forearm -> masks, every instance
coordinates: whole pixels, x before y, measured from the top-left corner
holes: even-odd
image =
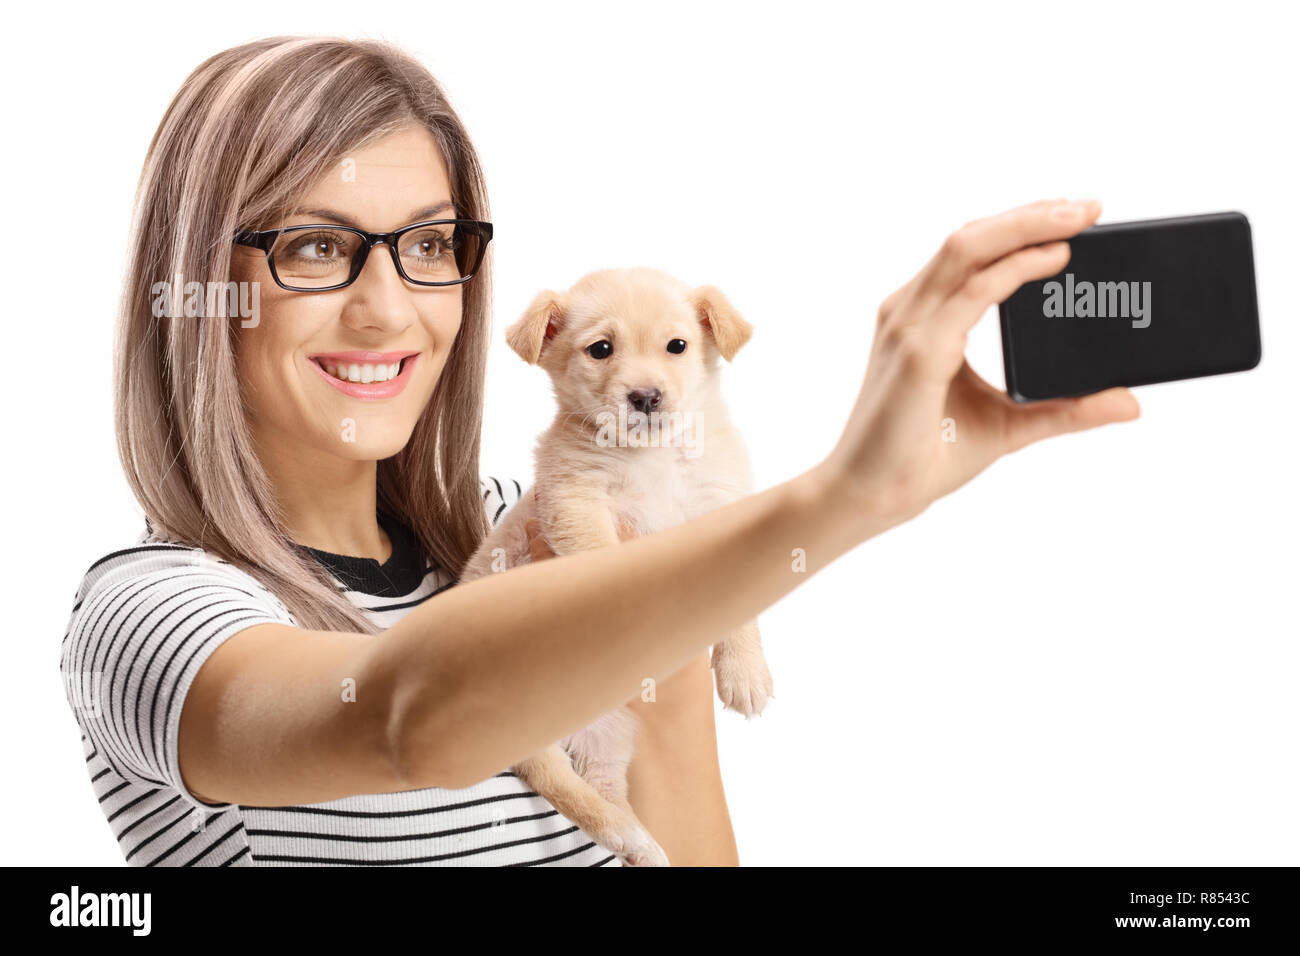
[[[523,566],[457,586],[411,612],[377,642],[372,672],[391,697],[390,739],[403,778],[412,786],[463,786],[486,777],[578,729],[637,695],[644,679],[669,676],[723,634],[762,611],[876,530],[833,506],[837,496],[826,471],[819,468],[679,526],[597,551],[577,553]],[[795,548],[804,553],[800,572],[793,568]]]

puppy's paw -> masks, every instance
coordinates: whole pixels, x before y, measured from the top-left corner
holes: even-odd
[[[595,842],[620,857],[626,866],[668,866],[669,862],[663,850],[631,813],[620,812],[610,813],[608,820],[591,835]]]
[[[670,865],[667,856],[659,845],[643,828],[639,828],[643,836],[633,845],[626,846],[622,858],[625,865],[631,867],[666,867]]]
[[[716,646],[713,655],[713,665],[718,696],[726,708],[737,711],[747,718],[761,714],[773,692],[773,680],[761,650],[754,652],[739,652],[724,643]]]

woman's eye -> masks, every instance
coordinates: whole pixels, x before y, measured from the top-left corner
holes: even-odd
[[[402,255],[406,257],[413,257],[427,259],[440,257],[449,254],[453,248],[453,242],[451,238],[440,233],[423,233],[413,238]]]
[[[292,249],[290,253],[296,257],[312,259],[333,258],[341,254],[338,243],[333,240],[325,238],[314,238],[298,242]]]
[[[598,359],[604,359],[610,356],[613,350],[612,344],[607,340],[600,340],[586,347],[585,351],[593,358]]]
[[[339,258],[350,254],[341,238],[333,235],[320,233],[312,233],[304,236],[291,237],[291,243],[285,251],[290,256],[297,259],[317,260]]]
[[[670,341],[667,346],[667,350],[671,353],[675,354],[679,354],[685,351],[687,344],[684,340],[678,338]]]

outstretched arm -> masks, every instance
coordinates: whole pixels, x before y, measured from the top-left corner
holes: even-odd
[[[921,272],[882,304],[863,383],[840,440],[825,460],[794,478],[668,530],[603,548],[525,565],[453,588],[415,609],[381,637],[307,632],[277,624],[259,624],[228,639],[201,668],[185,705],[180,738],[186,781],[211,799],[245,803],[295,803],[381,790],[466,786],[500,771],[636,696],[645,677],[663,680],[703,653],[717,636],[752,618],[856,545],[916,515],[1006,453],[1041,438],[1136,417],[1137,404],[1123,388],[1087,397],[1019,406],[976,376],[963,359],[968,330],[985,311],[1027,282],[1060,272],[1069,258],[1067,239],[1096,221],[1099,205],[1051,200],[971,223],[954,233]],[[343,677],[357,677],[358,703],[346,716],[338,714],[337,687]],[[941,421],[953,417],[962,429],[962,442],[941,442]],[[790,554],[798,547],[806,556],[805,573],[793,573]]]

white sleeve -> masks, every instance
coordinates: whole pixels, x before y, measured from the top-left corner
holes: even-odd
[[[485,508],[492,526],[496,526],[500,521],[518,502],[524,489],[517,479],[482,476],[481,483]]]
[[[202,551],[175,545],[144,543],[109,556],[90,568],[80,590],[63,644],[60,667],[67,697],[82,731],[115,772],[133,782],[172,789],[197,808],[228,806],[203,802],[185,788],[179,765],[178,736],[182,706],[195,675],[211,653],[228,638],[253,624],[293,622],[281,603],[252,577]]]

